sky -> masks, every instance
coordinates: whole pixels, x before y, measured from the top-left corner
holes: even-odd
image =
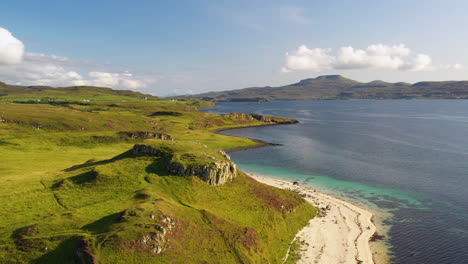
[[[340,1],[336,0],[270,1],[257,0],[221,1],[202,0],[156,1],[143,0],[135,1],[107,0],[93,1],[3,0],[0,9],[0,81],[12,84],[61,86],[91,85],[133,90],[160,96],[208,92],[259,86],[277,86],[295,83],[302,79],[331,74],[339,74],[355,80],[366,82],[374,80],[415,82],[422,81],[468,80],[468,20],[466,15],[468,1],[462,0],[402,0],[384,1],[368,0]]]

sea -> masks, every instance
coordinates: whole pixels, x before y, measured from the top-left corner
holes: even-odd
[[[295,118],[301,122],[297,124],[238,129],[221,132],[228,135],[252,138],[282,145],[231,152],[230,156],[243,171],[293,181],[367,206],[385,215],[382,224],[386,227],[385,240],[390,246],[391,262],[416,264],[447,263],[459,264],[468,263],[468,100],[305,100],[299,101],[241,102],[221,102],[208,111],[218,113],[242,112]]]

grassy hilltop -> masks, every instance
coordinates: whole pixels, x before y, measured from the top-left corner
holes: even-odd
[[[157,97],[128,90],[114,90],[109,88],[88,86],[81,86],[63,87],[55,88],[47,86],[27,86],[11,85],[0,82],[0,100],[13,102],[16,101],[31,103],[59,102],[70,101],[81,101],[85,100],[100,101],[141,101],[142,99],[151,100],[157,99]]]
[[[185,168],[207,168],[230,160],[220,149],[252,146],[258,144],[252,140],[215,134],[209,131],[229,127],[271,124],[289,121],[281,118],[262,118],[239,114],[221,115],[199,112],[197,106],[207,106],[206,102],[194,100],[170,101],[131,92],[126,94],[103,88],[76,88],[23,91],[30,88],[8,86],[0,103],[0,263],[280,263],[295,233],[315,215],[315,209],[295,193],[260,184],[238,170],[234,179],[218,186],[210,185],[200,177],[172,173],[167,164],[174,162]],[[131,151],[136,144],[152,150],[155,154],[148,155]],[[54,99],[37,102],[37,97]],[[99,94],[97,101],[91,94]]]

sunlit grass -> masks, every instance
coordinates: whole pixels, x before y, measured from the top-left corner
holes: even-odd
[[[257,144],[252,140],[216,134],[210,131],[219,128],[263,124],[257,120],[237,120],[214,114],[200,112],[193,106],[205,104],[197,101],[178,102],[161,100],[150,102],[101,102],[85,105],[72,103],[67,105],[0,103],[0,209],[0,263],[36,262],[41,263],[80,263],[75,251],[80,239],[85,238],[92,246],[91,250],[100,263],[185,263],[218,262],[221,258],[223,263],[275,263],[283,257],[294,234],[313,216],[315,211],[295,193],[277,189],[256,182],[241,173],[233,182],[219,187],[211,186],[195,177],[170,176],[165,171],[165,160],[161,157],[134,157],[126,152],[136,144],[154,144],[169,149],[178,161],[200,163],[207,162],[208,157],[223,159],[217,150]],[[151,214],[168,215],[177,220],[177,235],[172,238],[169,248],[157,256],[131,247],[131,243],[147,232]],[[118,133],[122,131],[152,131],[171,135],[176,141],[151,140],[126,138]],[[116,221],[123,211],[135,211],[137,215],[124,222]],[[179,112],[179,116],[151,115],[159,111]],[[289,212],[277,207],[279,203],[294,211]],[[193,152],[196,160],[187,159]]]

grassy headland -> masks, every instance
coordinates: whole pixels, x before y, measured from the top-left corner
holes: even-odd
[[[278,263],[284,256],[293,237],[315,214],[315,210],[296,193],[271,187],[257,182],[239,171],[233,180],[219,186],[210,185],[199,177],[187,175],[173,175],[166,164],[171,161],[186,167],[223,163],[228,158],[217,150],[253,146],[258,143],[249,139],[226,136],[210,132],[217,129],[280,123],[288,119],[264,118],[240,114],[222,115],[200,112],[196,107],[209,105],[198,100],[174,101],[148,97],[137,93],[123,94],[101,90],[100,100],[88,100],[93,96],[88,94],[91,88],[63,92],[59,90],[42,89],[50,94],[55,94],[54,100],[37,101],[39,96],[29,92],[20,93],[10,87],[14,92],[4,95],[0,105],[0,186],[0,263]],[[131,151],[135,144],[150,146],[158,151],[159,155],[138,155]]]

